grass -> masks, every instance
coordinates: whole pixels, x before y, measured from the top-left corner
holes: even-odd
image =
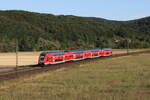
[[[0,83],[0,100],[150,100],[150,77],[149,79],[150,73],[150,54],[146,54],[148,55],[141,55],[116,58],[92,62],[92,63],[77,65],[72,66],[69,68],[64,68],[54,71],[52,71],[36,75],[29,77],[24,77],[24,78],[6,82],[2,83]]]

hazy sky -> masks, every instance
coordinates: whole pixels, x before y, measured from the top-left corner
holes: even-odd
[[[1,0],[0,3],[0,10],[24,10],[36,12],[45,13],[49,13],[57,15],[62,15],[60,14],[69,15],[85,16],[92,17],[99,17],[107,19],[116,20],[128,20],[135,19],[147,16],[150,16],[150,0]]]

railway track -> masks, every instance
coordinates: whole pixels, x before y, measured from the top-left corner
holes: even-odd
[[[16,79],[23,76],[27,75],[31,75],[45,72],[52,70],[55,70],[60,68],[72,66],[77,64],[81,64],[93,62],[94,61],[107,59],[119,57],[132,55],[136,55],[146,53],[150,53],[150,50],[146,50],[146,51],[133,52],[127,53],[129,54],[125,53],[119,54],[114,54],[113,56],[105,57],[96,58],[92,59],[88,59],[80,61],[73,62],[69,62],[55,65],[48,65],[44,67],[42,67],[37,65],[23,66],[25,67],[29,67],[28,69],[24,69],[16,70],[9,72],[0,73],[0,82],[9,80]]]

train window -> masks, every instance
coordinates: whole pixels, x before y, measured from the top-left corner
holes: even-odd
[[[44,61],[44,56],[41,56],[40,59],[40,61]]]
[[[94,54],[91,56],[98,56],[98,54]]]
[[[62,59],[56,59],[55,62],[62,61],[64,60]]]
[[[52,57],[47,58],[50,59],[52,59]]]
[[[44,61],[44,58],[40,58],[40,61]]]
[[[71,57],[73,57],[73,55],[68,56]]]
[[[84,56],[80,56],[76,57],[76,59],[84,58],[82,57]]]

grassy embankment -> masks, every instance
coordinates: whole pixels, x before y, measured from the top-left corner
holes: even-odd
[[[148,55],[141,55],[116,58],[104,60],[97,61],[87,64],[75,65],[69,68],[65,68],[54,71],[52,71],[26,78],[19,79],[7,82],[1,83],[0,84],[0,100],[150,100],[150,77],[149,79],[150,73],[150,54],[146,54]]]

